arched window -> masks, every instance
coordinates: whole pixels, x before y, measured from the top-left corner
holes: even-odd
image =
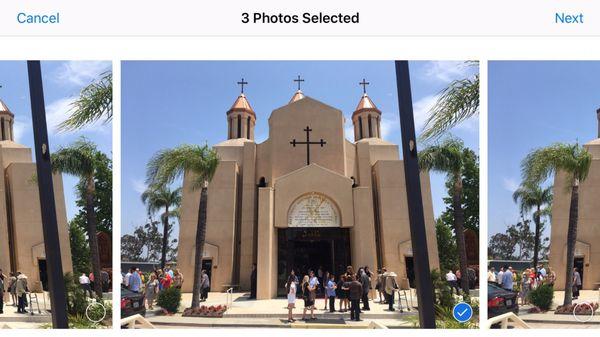
[[[380,118],[380,117],[377,117],[377,137],[381,138],[380,123],[381,125]]]
[[[363,132],[362,117],[360,116],[358,117],[359,125],[359,139],[362,139],[363,137]]]
[[[5,130],[5,122],[4,118],[1,118],[0,121],[1,135],[2,139],[0,140],[8,140],[6,139]]]
[[[265,177],[261,177],[259,181],[258,185],[259,189],[261,187],[267,187],[267,185]]]
[[[233,120],[232,122],[232,117],[229,117],[228,122],[228,139],[229,139],[233,138],[232,131],[232,126]]]
[[[238,115],[237,118],[237,138],[241,138],[242,137],[241,130],[241,115]]]
[[[371,115],[368,115],[368,128],[369,138],[373,137],[372,128],[372,122]]]
[[[251,127],[251,119],[250,115],[247,119],[247,137],[245,138],[250,139],[251,137],[251,131],[250,133]]]

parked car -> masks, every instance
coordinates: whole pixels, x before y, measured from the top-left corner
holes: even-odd
[[[517,298],[518,299],[517,292],[506,290],[502,288],[498,285],[494,283],[488,283],[488,318],[490,318],[504,314],[508,312],[512,312],[517,315],[519,311]]]
[[[145,295],[142,293],[136,293],[129,290],[125,288],[121,288],[121,318],[123,318],[138,314],[145,316],[146,312],[145,303]]]

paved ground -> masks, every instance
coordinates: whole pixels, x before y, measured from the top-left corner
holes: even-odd
[[[29,328],[33,329],[40,328],[45,324],[51,323],[52,318],[50,311],[51,307],[49,297],[47,292],[38,294],[39,306],[39,312],[38,307],[34,302],[33,307],[33,315],[31,315],[31,307],[26,308],[30,312],[26,314],[17,313],[17,307],[11,305],[12,301],[5,298],[4,313],[0,315],[0,329],[5,328],[17,328],[21,329],[25,328]],[[103,298],[112,300],[112,293],[105,293]]]
[[[593,328],[600,329],[600,312],[597,312],[593,317],[587,316],[578,316],[579,320],[583,321],[590,320],[586,323],[578,322],[573,315],[556,315],[553,310],[551,310],[545,313],[536,313],[532,314],[526,312],[532,305],[527,305],[525,306],[520,306],[519,317],[532,327],[539,328]],[[580,292],[580,296],[579,299],[573,301],[573,303],[592,302],[598,302],[598,298],[599,294],[597,290],[585,290]],[[554,309],[560,305],[561,305],[564,298],[564,291],[555,291],[552,309]]]
[[[294,316],[298,321],[292,324],[287,323],[287,299],[247,300],[247,294],[235,293],[230,300],[231,306],[222,318],[210,318],[182,317],[180,313],[171,316],[157,315],[157,311],[148,311],[147,318],[150,322],[158,327],[172,328],[193,327],[278,327],[305,328],[367,328],[371,322],[377,322],[391,328],[409,328],[413,326],[417,312],[415,308],[416,304],[416,298],[413,292],[413,307],[410,311],[406,311],[406,305],[403,300],[404,312],[397,311],[391,312],[387,310],[388,305],[370,302],[371,310],[362,312],[362,322],[355,322],[349,321],[349,313],[330,313],[324,310],[324,299],[317,299],[315,314],[317,321],[301,322],[303,300],[297,300]],[[202,304],[211,305],[227,304],[227,294],[221,293],[210,293],[207,301]],[[182,308],[189,307],[191,303],[191,293],[183,294]],[[336,300],[336,308],[340,302]]]

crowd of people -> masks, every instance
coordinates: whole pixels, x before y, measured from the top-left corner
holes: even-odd
[[[26,275],[20,272],[15,272],[17,273],[10,272],[7,277],[0,268],[0,314],[4,314],[5,296],[9,295],[9,296],[12,301],[12,306],[17,307],[17,313],[27,313],[26,309],[28,305],[27,295],[29,292],[28,284]]]
[[[122,287],[127,289],[135,293],[141,293],[145,294],[146,306],[150,310],[154,309],[154,302],[157,298],[160,292],[166,289],[173,287],[178,289],[182,288],[184,281],[183,275],[179,269],[174,269],[169,264],[163,269],[156,269],[146,275],[136,267],[131,267],[127,273],[123,276]],[[210,279],[206,270],[202,270],[201,275],[201,301],[206,301],[210,288]]]
[[[488,282],[496,283],[502,288],[506,290],[518,292],[522,305],[529,304],[529,293],[544,283],[553,287],[556,280],[556,272],[551,268],[546,269],[542,262],[536,268],[528,268],[522,271],[520,281],[518,281],[517,272],[513,270],[512,266],[506,265],[500,268],[498,272],[492,266],[488,271]],[[577,268],[574,268],[572,274],[573,282],[573,286],[571,290],[573,295],[573,299],[578,299],[582,284],[581,276]]]
[[[96,281],[93,271],[87,275],[83,272],[79,277],[79,282],[80,286],[84,292],[85,295],[91,298],[95,298],[94,291],[94,284]],[[101,270],[101,277],[100,279],[102,292],[105,293],[110,291],[111,287],[111,278],[109,273],[105,270]]]
[[[399,288],[396,279],[397,275],[382,268],[375,276],[370,270],[368,266],[362,267],[355,271],[352,266],[348,266],[345,272],[336,279],[336,276],[319,268],[317,275],[311,270],[300,280],[293,269],[289,275],[285,286],[288,302],[288,323],[296,322],[293,316],[293,311],[296,307],[296,301],[299,296],[303,299],[304,305],[302,316],[302,321],[316,320],[315,312],[318,292],[323,294],[323,311],[336,312],[335,305],[337,298],[339,311],[343,313],[350,311],[350,320],[360,321],[360,314],[364,311],[370,311],[369,296],[375,282],[375,289],[379,296],[379,304],[388,304],[389,311],[394,311],[394,302],[395,292]]]

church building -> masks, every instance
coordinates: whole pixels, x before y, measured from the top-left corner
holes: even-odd
[[[242,79],[242,91],[226,114],[227,130],[226,140],[214,146],[220,159],[216,173],[209,185],[206,242],[202,267],[211,274],[211,291],[222,291],[229,287],[246,291],[250,289],[253,263],[257,264],[257,299],[267,299],[284,295],[286,279],[292,268],[300,279],[309,269],[329,271],[338,277],[351,265],[355,268],[368,265],[374,272],[381,266],[398,274],[398,281],[407,283],[414,278],[413,261],[403,163],[400,158],[399,146],[381,139],[382,113],[364,90],[352,115],[354,141],[347,140],[344,133],[346,122],[342,111],[304,94],[299,87],[286,104],[273,110],[269,118],[269,135],[267,140],[256,144],[254,131],[258,118],[243,90]],[[177,265],[189,281],[193,276],[194,252],[200,192],[191,188],[192,180],[187,174],[184,180]],[[439,267],[429,175],[423,172],[421,180],[431,270]],[[182,289],[187,292],[192,291],[192,282],[186,282]]]
[[[598,137],[584,145],[593,158],[588,177],[579,186],[579,209],[574,265],[581,275],[583,289],[597,289],[600,285],[600,157],[600,108],[596,112],[598,120]],[[555,177],[553,190],[554,198],[552,209],[552,218],[549,266],[555,270],[557,277],[555,288],[564,291],[566,266],[566,253],[570,203],[571,195],[570,190],[571,182],[567,179],[566,175],[559,172]]]
[[[28,277],[28,285],[31,291],[37,292],[47,287],[46,263],[40,204],[36,175],[36,166],[32,159],[32,150],[14,141],[14,115],[0,99],[0,178],[0,232],[0,267],[7,276],[9,272],[20,271]],[[72,271],[72,265],[65,202],[61,174],[55,174],[53,179],[58,224],[63,268],[64,272]]]

